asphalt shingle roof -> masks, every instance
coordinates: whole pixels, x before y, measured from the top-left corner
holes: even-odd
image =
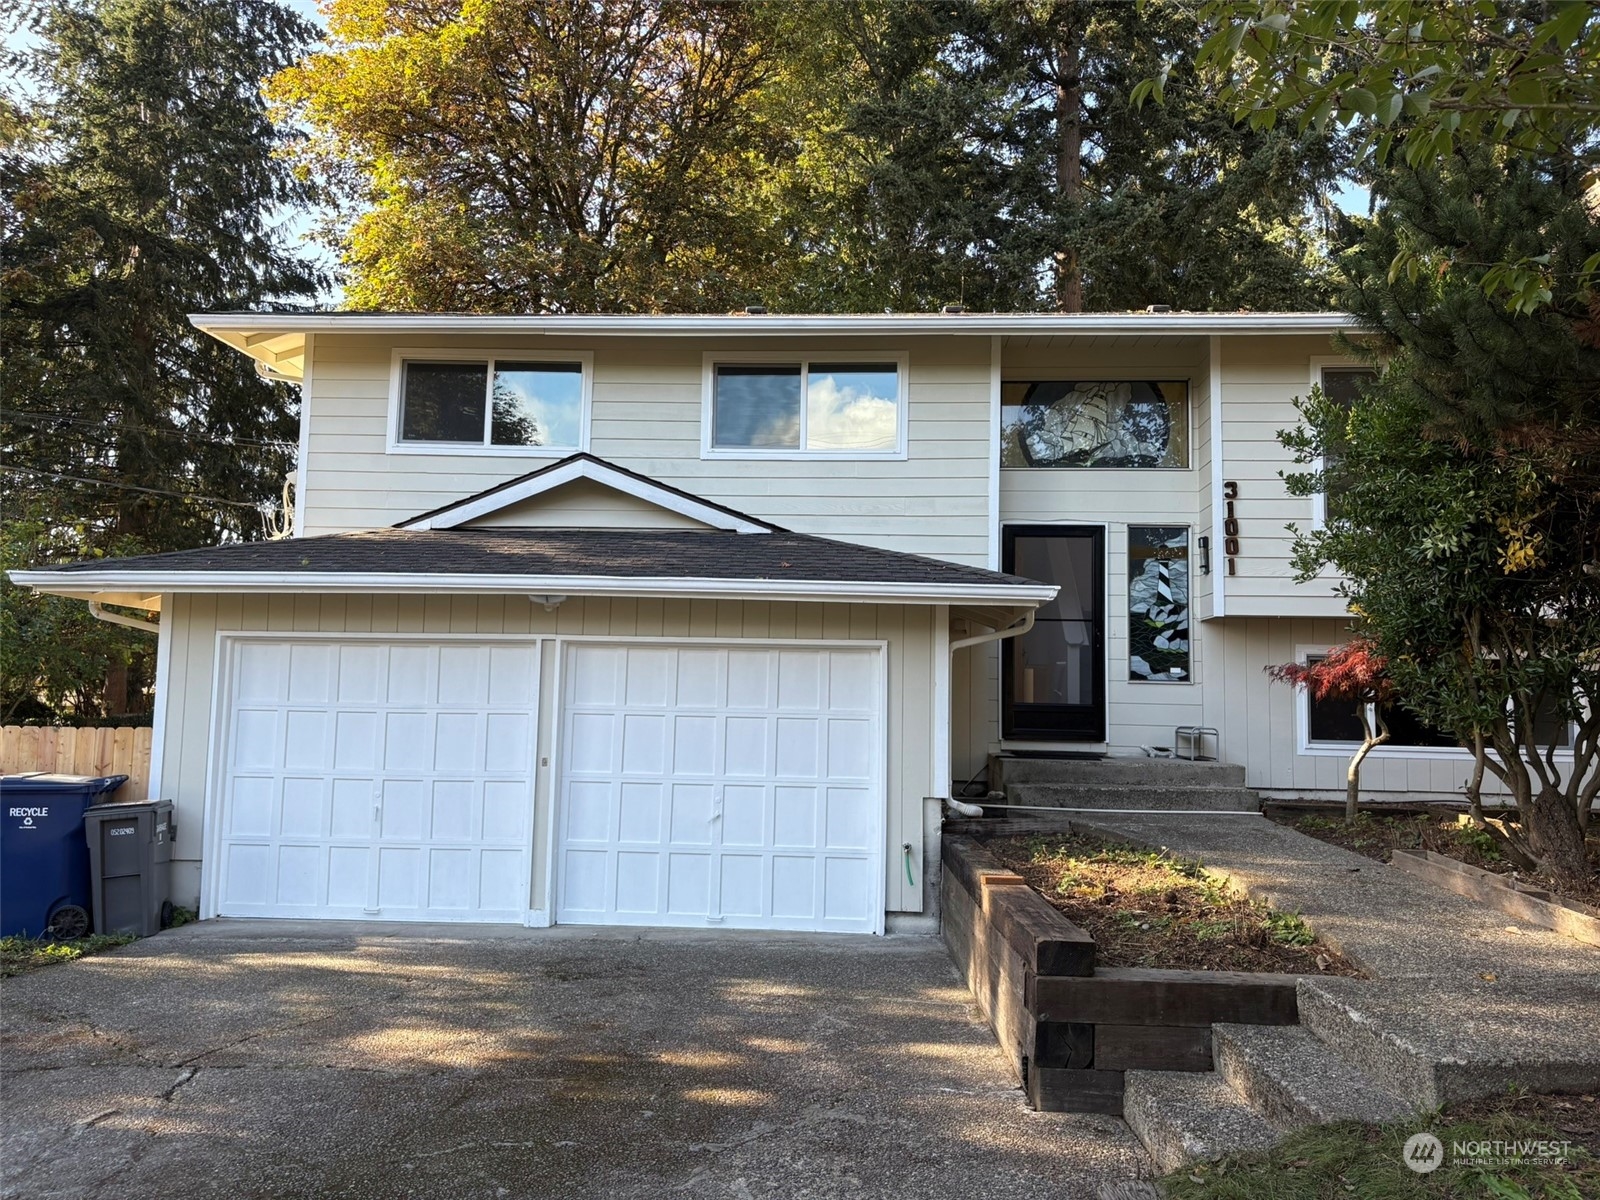
[[[232,572],[466,575],[745,580],[1017,586],[1038,586],[1033,580],[915,555],[788,532],[751,534],[673,530],[507,529],[408,530],[383,529],[287,540],[238,543],[209,548],[70,564],[50,570],[88,575],[106,572]]]

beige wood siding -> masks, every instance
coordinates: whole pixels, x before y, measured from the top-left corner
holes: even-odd
[[[593,352],[594,370],[590,451],[622,466],[797,531],[983,566],[987,559],[988,391],[989,339],[946,336],[899,339],[893,345],[843,340],[708,341],[695,339],[596,339],[583,345],[552,345],[541,339],[452,338],[448,348]],[[391,364],[395,347],[419,348],[415,339],[320,333],[315,339],[310,388],[310,438],[303,472],[306,535],[387,526],[529,471],[551,459],[498,455],[387,453]],[[777,360],[807,355],[847,360],[901,350],[908,354],[909,419],[907,460],[701,459],[703,357],[707,352],[770,351]]]
[[[561,487],[466,522],[467,528],[533,528],[668,529],[709,531],[710,527],[701,522],[590,480],[577,480]]]
[[[1235,337],[1222,339],[1223,479],[1238,482],[1236,507],[1241,543],[1236,575],[1225,578],[1225,611],[1228,616],[1339,617],[1346,610],[1334,592],[1332,577],[1302,585],[1295,582],[1290,561],[1292,536],[1285,526],[1310,527],[1313,515],[1310,498],[1290,497],[1279,472],[1299,469],[1277,438],[1278,431],[1297,427],[1300,418],[1293,401],[1309,392],[1312,359],[1333,353],[1328,338]]]
[[[174,898],[192,906],[198,897],[213,726],[213,692],[218,632],[369,633],[639,637],[799,640],[880,640],[888,642],[886,881],[889,912],[922,911],[923,800],[933,785],[932,758],[935,607],[750,601],[573,598],[550,612],[520,596],[232,596],[170,596],[162,619],[171,622],[173,645],[165,714],[161,795],[176,802],[179,835],[174,847]],[[548,827],[548,771],[542,771],[536,787],[534,897],[542,896]],[[542,660],[546,674],[540,717],[541,756],[552,743],[558,707],[551,686],[556,655],[553,641]],[[909,842],[915,849],[915,885],[907,885],[902,846]]]

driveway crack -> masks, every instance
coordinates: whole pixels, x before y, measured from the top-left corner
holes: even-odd
[[[177,1092],[199,1074],[200,1067],[189,1067],[183,1071],[175,1082],[160,1095],[161,1100],[168,1103],[172,1102]]]

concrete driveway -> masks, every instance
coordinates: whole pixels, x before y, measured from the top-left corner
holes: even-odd
[[[7,1197],[431,1197],[447,1200],[530,1197],[1094,1197],[1103,1186],[1148,1174],[1148,1160],[1120,1119],[1028,1112],[936,939],[417,928],[214,922],[165,933],[113,953],[8,981],[3,992],[3,1184]]]

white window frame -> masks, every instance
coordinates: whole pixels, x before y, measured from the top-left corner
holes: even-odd
[[[1339,368],[1373,370],[1372,365],[1344,356],[1312,356],[1309,361],[1309,388],[1321,388],[1325,368]],[[1312,509],[1312,530],[1320,530],[1326,527],[1327,508],[1326,494],[1320,491],[1311,495]],[[1325,459],[1320,456],[1313,462],[1314,470],[1319,474],[1325,469]]]
[[[1186,388],[1187,464],[1180,466],[1154,467],[1107,467],[1085,466],[1036,467],[999,465],[999,470],[1017,472],[1067,472],[1093,475],[1123,472],[1137,474],[1190,472],[1197,470],[1198,450],[1196,379],[1192,373],[1174,373],[1164,374],[1124,367],[1083,372],[1067,382],[1112,383],[1156,383],[1183,382]],[[995,437],[993,453],[998,464],[1004,436],[1003,416],[1006,406],[1003,401],[1004,387],[1009,384],[1047,381],[1044,372],[1034,372],[1031,377],[1002,376],[996,398]]]
[[[473,349],[426,347],[398,347],[392,350],[387,425],[387,454],[451,455],[558,459],[589,450],[593,391],[593,351],[553,349]],[[569,447],[499,446],[490,444],[494,366],[496,360],[532,363],[579,363],[581,370],[578,446]],[[403,440],[401,427],[406,362],[455,362],[486,363],[488,373],[484,435],[482,443],[469,443]]]
[[[851,349],[843,351],[788,353],[781,351],[705,352],[702,361],[702,430],[701,457],[705,460],[723,459],[825,461],[892,461],[908,459],[909,395],[908,353],[902,350]],[[898,379],[896,447],[886,450],[805,450],[809,406],[808,395],[810,365],[815,362],[833,365],[858,365],[895,364]],[[800,447],[792,448],[719,447],[714,444],[715,387],[717,365],[742,365],[799,366],[801,372],[800,415]]]
[[[1309,729],[1310,698],[1305,687],[1294,687],[1297,754],[1304,756],[1349,758],[1360,746],[1360,742],[1311,741]],[[1369,758],[1413,758],[1470,761],[1473,753],[1469,748],[1458,746],[1417,747],[1380,744],[1369,751]],[[1327,645],[1298,645],[1295,652],[1295,661],[1306,666],[1311,658],[1326,656],[1334,647]],[[1573,748],[1556,748],[1554,754],[1557,759],[1573,759]]]

